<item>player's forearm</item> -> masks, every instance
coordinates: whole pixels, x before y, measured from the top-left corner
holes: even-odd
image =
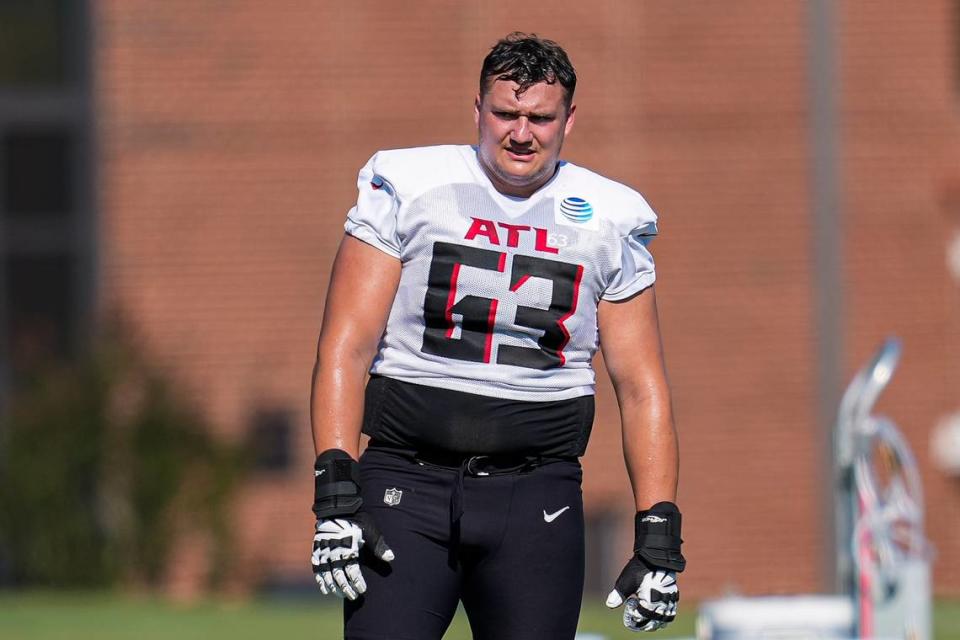
[[[620,399],[624,456],[634,495],[637,511],[644,510],[661,501],[676,502],[679,467],[679,451],[677,434],[674,424],[670,402],[668,396],[637,398],[624,398]]]
[[[311,401],[311,421],[315,450],[317,454],[329,449],[341,449],[356,459],[359,455],[359,445],[363,412],[364,385],[370,361],[364,354],[353,354],[340,349],[324,349],[322,337],[313,374]]]
[[[355,238],[345,234],[336,257],[328,290],[313,376],[311,399],[311,420],[314,443],[317,455],[329,449],[342,449],[356,459],[358,455],[363,409],[364,385],[367,373],[377,350],[399,281],[400,264],[398,260]]]

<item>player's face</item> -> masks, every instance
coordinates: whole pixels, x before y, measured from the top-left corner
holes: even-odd
[[[517,82],[496,80],[490,84],[486,93],[476,96],[475,115],[479,136],[479,158],[488,176],[499,191],[508,195],[527,197],[548,181],[554,174],[564,139],[573,127],[575,106],[571,104],[568,110],[564,99],[566,90],[558,83],[549,84],[542,82],[533,85],[520,95],[516,96]]]

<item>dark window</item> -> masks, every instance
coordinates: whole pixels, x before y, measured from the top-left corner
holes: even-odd
[[[629,558],[630,541],[623,545],[618,544],[621,520],[614,514],[604,511],[600,511],[585,515],[585,550],[586,554],[585,593],[606,595],[618,576],[621,569]]]
[[[71,186],[71,155],[72,147],[70,137],[66,130],[55,129],[39,130],[14,130],[6,131],[2,138],[3,194],[3,209],[8,217],[38,214],[65,215],[74,207]]]
[[[11,88],[26,88],[64,85],[69,77],[67,50],[70,44],[65,41],[69,31],[66,27],[68,0],[1,0],[0,5],[0,87]]]
[[[4,413],[10,389],[47,361],[73,358],[87,334],[91,318],[95,237],[91,196],[89,135],[91,123],[89,42],[90,0],[0,0],[0,175],[0,414]]]
[[[8,303],[7,314],[7,343],[5,352],[9,354],[14,374],[30,371],[52,360],[68,356],[71,351],[71,330],[73,314],[73,259],[64,255],[40,255],[36,256],[8,256],[4,262],[5,289]]]
[[[0,86],[11,87],[33,87],[65,84],[68,75],[66,32],[65,25],[67,4],[66,0],[3,0],[0,4]]]
[[[268,472],[282,472],[287,470],[291,467],[292,421],[289,413],[281,410],[263,410],[255,412],[252,422],[250,436],[250,446],[255,469]]]

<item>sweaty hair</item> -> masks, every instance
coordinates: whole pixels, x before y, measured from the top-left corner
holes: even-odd
[[[539,38],[536,34],[513,32],[496,43],[483,61],[480,77],[480,95],[484,96],[493,80],[513,81],[520,86],[514,91],[518,97],[533,85],[543,81],[549,84],[559,83],[565,90],[565,101],[568,106],[571,104],[577,81],[575,71],[565,51],[554,41]]]

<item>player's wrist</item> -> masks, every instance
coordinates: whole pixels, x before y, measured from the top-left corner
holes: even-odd
[[[314,468],[315,490],[312,510],[318,519],[324,519],[351,516],[357,513],[362,504],[359,481],[359,463],[343,450],[337,449],[328,449],[316,457]]]
[[[677,572],[683,572],[686,562],[681,551],[681,514],[676,504],[664,501],[653,505],[650,509],[638,511],[635,517],[635,530],[634,555],[651,569],[659,569]]]

